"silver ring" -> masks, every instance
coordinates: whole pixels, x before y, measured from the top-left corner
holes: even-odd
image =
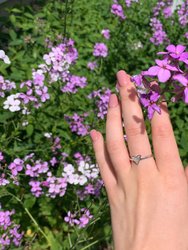
[[[149,158],[154,156],[151,154],[150,155],[143,157],[140,155],[132,156],[130,157],[130,161],[134,162],[137,166],[138,165],[141,159],[142,160]]]

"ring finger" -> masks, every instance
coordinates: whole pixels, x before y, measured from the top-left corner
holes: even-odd
[[[128,147],[130,155],[131,156],[141,155],[143,157],[147,156],[152,154],[151,148],[148,136],[146,131],[145,124],[141,107],[139,103],[139,99],[138,98],[136,89],[133,83],[130,79],[130,76],[126,74],[123,70],[122,70],[117,73],[117,78],[118,80],[120,93],[122,109],[125,131],[126,131]],[[151,169],[151,165],[156,167],[156,165],[153,156],[143,161],[140,161],[138,169],[142,169],[142,165],[144,164],[144,170],[147,166],[147,168]],[[135,164],[133,162],[133,167]]]

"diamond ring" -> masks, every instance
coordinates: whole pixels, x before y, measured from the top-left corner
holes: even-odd
[[[138,165],[141,159],[142,160],[149,158],[154,156],[151,154],[150,155],[143,157],[140,155],[132,156],[130,157],[130,161],[134,162],[137,166]]]

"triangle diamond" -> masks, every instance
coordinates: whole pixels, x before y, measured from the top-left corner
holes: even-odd
[[[141,159],[141,155],[136,155],[138,156],[132,156],[132,161],[137,165],[138,165]]]

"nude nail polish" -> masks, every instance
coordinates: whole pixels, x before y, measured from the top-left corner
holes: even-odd
[[[118,100],[116,95],[115,94],[111,94],[109,101],[109,107],[112,108],[116,107],[118,104]]]

